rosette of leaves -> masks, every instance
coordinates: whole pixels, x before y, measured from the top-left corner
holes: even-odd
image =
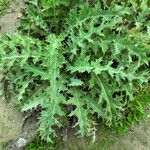
[[[137,92],[148,84],[149,77],[148,70],[150,50],[149,41],[150,37],[148,23],[142,32],[145,23],[141,22],[141,27],[137,26],[138,17],[133,18],[133,12],[126,6],[116,4],[106,8],[98,2],[93,5],[83,2],[79,4],[74,5],[66,15],[64,19],[64,30],[60,30],[58,35],[56,32],[52,33],[42,29],[45,33],[45,37],[40,39],[35,39],[33,35],[34,29],[31,27],[32,32],[28,32],[32,37],[20,34],[16,36],[8,35],[0,39],[0,60],[1,68],[5,73],[5,77],[9,86],[11,86],[15,92],[19,103],[23,111],[35,109],[40,107],[42,111],[40,117],[39,124],[39,130],[42,137],[50,142],[52,138],[56,136],[55,128],[60,127],[68,123],[63,121],[75,116],[76,122],[73,126],[78,128],[78,133],[83,136],[92,134],[92,129],[96,124],[98,119],[102,119],[104,123],[110,126],[115,124],[124,117],[124,111],[127,110],[129,102],[133,100]],[[67,3],[59,1],[59,5],[50,1],[43,1],[41,4],[50,6],[45,11],[50,8],[54,9],[63,4],[65,7]],[[139,5],[149,8],[145,0],[145,4]],[[41,1],[31,1],[32,3]],[[59,16],[54,17],[59,20]],[[31,26],[26,27],[30,29]]]
[[[70,56],[69,60],[71,61],[67,68],[72,74],[76,74],[80,80],[85,81],[86,88],[84,89],[88,90],[88,94],[97,99],[98,102],[107,116],[107,122],[110,126],[113,121],[117,122],[117,119],[121,117],[121,113],[124,107],[129,101],[133,99],[134,94],[135,90],[135,85],[141,86],[147,83],[148,71],[147,69],[149,60],[148,56],[149,50],[148,41],[146,42],[148,47],[144,47],[142,38],[138,35],[136,35],[134,29],[131,30],[131,33],[127,31],[129,29],[120,28],[120,26],[123,26],[126,17],[130,16],[130,11],[126,8],[119,6],[113,7],[103,11],[98,3],[94,8],[89,8],[88,5],[82,5],[80,8],[80,14],[77,9],[78,8],[72,10],[69,14],[67,20],[68,30],[67,28],[68,38],[68,47],[70,51]],[[131,35],[132,31],[134,31],[134,35]],[[148,33],[145,37],[149,38]]]
[[[55,136],[55,132],[52,126],[61,126],[61,122],[59,120],[56,116],[61,116],[65,114],[61,110],[60,104],[65,103],[65,97],[60,93],[67,88],[63,84],[63,76],[60,75],[60,70],[65,62],[65,58],[63,57],[64,49],[65,48],[61,48],[61,38],[58,38],[54,35],[50,35],[45,43],[26,36],[19,35],[15,39],[13,35],[8,35],[0,41],[1,53],[1,71],[7,69],[5,79],[8,83],[13,89],[16,93],[17,97],[17,102],[19,105],[23,105],[22,110],[23,111],[31,110],[41,106],[42,110],[40,122],[40,127],[39,127],[42,137],[48,141],[50,141],[53,136]]]

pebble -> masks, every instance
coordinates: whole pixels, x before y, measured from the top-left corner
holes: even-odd
[[[21,148],[25,146],[26,144],[26,140],[23,138],[19,138],[16,143],[16,147],[19,148]]]

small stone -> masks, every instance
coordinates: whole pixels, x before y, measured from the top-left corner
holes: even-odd
[[[25,146],[26,144],[26,140],[23,138],[19,138],[16,143],[17,148],[21,148]]]

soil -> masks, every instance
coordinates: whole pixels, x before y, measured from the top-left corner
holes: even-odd
[[[146,122],[142,122],[138,125],[134,126],[125,137],[122,138],[114,137],[115,144],[111,147],[110,146],[109,150],[150,150],[150,117],[149,119],[148,117]]]
[[[21,15],[21,8],[22,10],[25,6],[23,0],[18,0],[17,2],[13,2],[12,5],[11,3],[7,11],[4,15],[0,15],[0,36],[2,35],[6,32],[17,33],[17,29],[20,23],[19,18]]]
[[[21,126],[23,117],[16,109],[15,107],[10,104],[9,104],[4,101],[5,100],[1,98],[0,101],[0,150],[2,150],[2,146],[11,141],[15,139],[21,132],[22,131]]]
[[[80,139],[72,136],[72,134],[68,133],[68,138],[66,143],[62,145],[65,147],[63,149],[61,144],[58,149],[63,150],[150,150],[150,118],[147,118],[147,120],[142,122],[139,124],[132,127],[126,135],[122,137],[115,134],[114,134],[103,126],[98,129],[96,133],[96,138],[95,143],[92,143],[92,138],[89,139],[89,138]]]
[[[3,150],[5,146],[9,144],[13,141],[15,141],[18,137],[23,135],[25,137],[27,132],[29,138],[30,137],[32,138],[34,137],[29,135],[32,134],[32,128],[33,130],[37,129],[37,124],[33,118],[26,121],[24,127],[22,127],[22,126],[24,122],[24,117],[22,113],[16,110],[18,109],[13,105],[15,104],[15,100],[10,100],[9,103],[4,101],[6,100],[2,97],[0,97],[0,150]],[[17,29],[20,23],[20,22],[19,18],[21,14],[21,10],[25,7],[23,0],[19,0],[16,2],[11,3],[7,11],[4,15],[0,15],[0,36],[2,36],[7,32],[14,33],[12,34],[16,34],[18,33]],[[36,135],[36,134],[35,130],[33,133],[35,133],[32,135]],[[28,131],[31,131],[29,134]],[[0,84],[0,88],[2,87]]]
[[[23,119],[23,118],[22,114],[18,112],[16,108],[11,104],[9,102],[9,104],[5,102],[4,98],[1,97],[0,100],[0,150],[4,149],[2,148],[5,144],[10,142],[14,140],[19,136],[22,131],[21,127]],[[17,27],[18,27],[20,22],[19,21],[18,16],[20,15],[20,11],[24,6],[24,4],[22,0],[20,0],[16,3],[11,3],[6,13],[5,14],[0,16],[0,36],[1,36],[6,32],[17,33]]]

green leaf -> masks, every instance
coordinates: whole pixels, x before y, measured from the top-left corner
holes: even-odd
[[[100,105],[96,99],[92,99],[92,97],[88,95],[88,96],[85,97],[86,102],[88,107],[90,107],[88,108],[93,110],[91,112],[92,114],[97,113],[98,117],[100,117],[104,119],[108,118],[107,117],[103,108],[102,109],[102,105]]]
[[[28,87],[31,82],[33,82],[33,78],[29,79],[27,79],[22,83],[22,87],[21,87],[17,96],[17,98],[20,102],[21,99],[23,99],[23,95],[25,92],[25,91]]]
[[[33,111],[31,110],[38,108],[36,107],[41,106],[44,100],[43,101],[43,97],[39,98],[40,97],[36,98],[33,98],[35,99],[31,101],[27,104],[28,103],[24,104],[24,105],[21,109],[22,112],[25,112],[30,110]]]
[[[52,142],[52,137],[55,137],[56,135],[55,131],[53,127],[54,126],[58,125],[56,126],[61,127],[62,125],[57,117],[54,116],[59,116],[59,117],[64,115],[64,113],[61,109],[61,107],[60,107],[58,102],[56,101],[52,101],[44,104],[44,109],[46,110],[42,111],[40,121],[40,125],[39,129],[40,131],[40,135],[41,135],[43,139],[45,139],[50,142]]]
[[[72,72],[72,73],[77,72],[77,71],[82,73],[87,71],[88,73],[92,71],[91,70],[94,68],[90,65],[89,61],[90,59],[90,57],[85,57],[87,58],[78,58],[75,63],[74,66],[70,66],[69,65],[68,70]]]
[[[61,5],[68,5],[69,1],[70,0],[43,0],[42,3],[42,5],[46,8],[54,8]]]
[[[33,73],[33,76],[40,76],[41,78],[41,79],[45,80],[49,79],[49,77],[48,73],[44,71],[39,69],[39,68],[29,65],[25,64],[27,65],[24,65],[23,67],[25,70],[25,72],[29,72]]]
[[[116,99],[114,99],[112,95],[113,95],[111,88],[115,88],[113,86],[109,86],[103,77],[97,77],[98,81],[98,84],[101,88],[101,92],[99,98],[99,104],[104,104],[102,103],[106,102],[105,111],[106,116],[107,114],[107,121],[106,123],[110,126],[112,123],[114,118],[112,117],[114,117],[114,113],[117,113],[118,112],[118,116],[120,112],[118,111],[122,111],[123,109],[123,105],[125,104],[121,104],[120,99],[116,97]]]
[[[71,83],[68,84],[68,86],[72,86],[72,87],[76,86],[80,86],[83,85],[83,81],[79,79],[75,78],[71,78],[70,81],[71,79]]]
[[[84,136],[91,133],[92,127],[92,125],[96,124],[94,122],[94,121],[89,118],[89,113],[85,108],[84,110],[85,101],[86,100],[82,99],[82,93],[81,93],[75,89],[74,89],[71,91],[68,92],[73,95],[73,97],[69,99],[68,104],[74,105],[76,106],[75,110],[70,113],[69,116],[75,116],[79,119],[78,120],[74,127],[79,126],[80,129],[79,129],[78,133],[82,136]]]
[[[101,58],[97,60],[96,59],[94,63],[94,60],[92,63],[91,61],[91,66],[93,66],[94,70],[93,68],[93,72],[97,75],[100,74],[104,71],[105,71],[109,70],[110,66],[111,66],[112,62],[109,62],[106,66],[102,66],[100,63],[102,62],[102,58]]]

